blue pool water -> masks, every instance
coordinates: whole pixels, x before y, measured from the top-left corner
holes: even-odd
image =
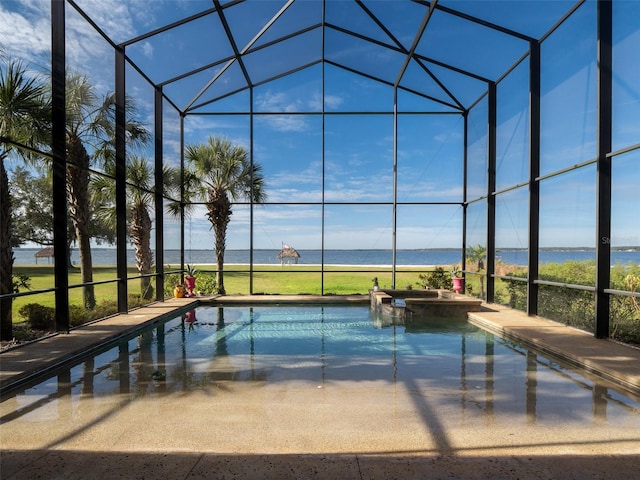
[[[604,419],[615,424],[640,423],[640,399],[611,385],[568,367],[560,362],[493,335],[465,322],[422,321],[409,330],[403,325],[385,325],[366,306],[240,306],[202,307],[151,327],[51,375],[18,392],[15,399],[23,412],[31,413],[64,396],[71,396],[71,405],[98,401],[102,397],[123,394],[134,399],[181,394],[197,391],[210,392],[235,382],[255,382],[256,387],[283,382],[304,382],[316,389],[342,381],[367,382],[401,386],[410,390],[431,392],[451,401],[447,408],[481,410],[492,415],[507,412],[529,422],[552,422],[559,418],[590,422]]]

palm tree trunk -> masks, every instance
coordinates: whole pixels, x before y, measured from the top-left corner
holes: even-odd
[[[149,246],[152,226],[152,222],[148,212],[144,204],[138,204],[133,207],[133,211],[131,221],[130,234],[135,250],[136,264],[140,275],[148,275],[152,273],[153,259],[153,254]],[[151,277],[145,276],[140,278],[141,296],[144,300],[152,299],[154,291],[151,281]]]
[[[231,203],[224,191],[219,192],[214,189],[210,191],[209,198],[207,205],[208,211],[207,215],[214,229],[216,258],[217,269],[216,278],[217,294],[226,294],[224,283],[224,257],[226,245],[226,238],[227,228],[232,214]]]
[[[91,238],[90,231],[89,172],[89,157],[84,146],[78,137],[69,134],[67,138],[67,143],[69,162],[67,168],[67,190],[69,213],[76,232],[76,239],[78,244],[82,283],[87,284],[83,288],[83,302],[86,309],[92,310],[96,304],[94,286],[90,284],[93,280],[92,269],[92,259],[90,242]]]
[[[217,268],[216,277],[216,283],[217,293],[222,295],[226,294],[224,283],[224,256],[225,252],[224,237],[227,235],[225,234],[220,235],[216,230],[215,236],[216,240],[216,264]],[[221,244],[220,242],[224,242]]]
[[[224,283],[224,258],[226,246],[226,233],[228,222],[214,226],[215,236],[215,246],[217,270],[216,275],[216,286],[218,294],[226,294]]]
[[[72,242],[69,238],[67,241],[67,248],[66,253],[67,257],[66,262],[67,260],[67,267],[70,269],[74,268],[74,266],[72,262],[71,253],[71,248]]]
[[[8,176],[4,165],[4,161],[7,156],[7,152],[3,151],[0,155],[0,295],[12,293],[13,287],[12,271],[14,258],[11,243],[11,232],[12,228],[11,213],[11,202],[9,191]],[[0,340],[11,340],[13,337],[12,322],[12,299],[0,299]]]

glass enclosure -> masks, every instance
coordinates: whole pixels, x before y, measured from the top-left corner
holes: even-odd
[[[48,105],[48,121],[39,137],[37,122],[2,126],[3,187],[12,216],[3,216],[1,305],[4,337],[12,321],[28,320],[32,310],[45,307],[58,330],[171,296],[176,285],[183,285],[188,265],[198,268],[197,292],[256,293],[364,294],[376,278],[385,288],[421,288],[420,275],[439,266],[447,271],[458,265],[465,273],[467,294],[626,341],[639,343],[640,228],[633,212],[640,180],[640,127],[637,112],[640,95],[640,3],[632,1],[505,1],[488,10],[475,2],[388,0],[341,1],[137,2],[113,11],[101,2],[56,0],[36,3],[13,0],[0,6],[8,27],[1,32],[3,78],[12,63],[43,88],[38,100]],[[236,166],[214,164],[216,142],[226,142]]]

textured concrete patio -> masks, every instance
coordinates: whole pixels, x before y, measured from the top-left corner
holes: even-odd
[[[46,415],[31,411],[9,394],[0,405],[1,479],[137,478],[202,479],[222,478],[417,479],[455,478],[582,479],[635,478],[640,468],[640,412],[628,412],[624,418],[611,414],[584,419],[558,417],[526,423],[517,412],[459,408],[448,390],[431,388],[410,378],[391,384],[372,378],[347,378],[320,383],[299,375],[239,382],[225,374],[225,364],[215,366],[220,375],[215,387],[147,396],[142,403],[131,393],[116,392],[85,403],[65,394],[58,398]],[[593,374],[622,382],[637,401],[640,390],[640,350],[600,340],[566,327],[494,306],[486,306],[483,312],[473,313],[471,321],[503,335],[518,337],[544,350],[588,366]],[[174,299],[0,354],[3,388],[50,368],[108,340],[195,304],[192,299]],[[367,297],[303,298],[325,302],[369,303]],[[563,411],[571,401],[559,395],[551,410]],[[300,301],[300,297],[271,297],[274,302]],[[239,302],[256,301],[246,297],[226,297],[227,301]]]

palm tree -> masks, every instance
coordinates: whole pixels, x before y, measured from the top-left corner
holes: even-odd
[[[115,97],[112,93],[100,101],[87,77],[81,74],[71,74],[66,77],[66,138],[67,160],[67,194],[69,215],[74,227],[79,251],[79,257],[83,290],[83,305],[89,310],[94,308],[96,303],[93,283],[91,249],[91,220],[92,212],[89,189],[90,179],[90,169],[93,160],[107,162],[114,158],[115,130]],[[148,131],[134,120],[128,118],[126,127],[128,141],[146,143],[150,137]],[[88,144],[94,153],[92,159],[87,150]]]
[[[13,293],[13,253],[12,202],[9,190],[8,175],[5,166],[5,161],[15,146],[14,142],[33,147],[46,143],[50,134],[51,108],[46,94],[48,89],[39,77],[28,77],[22,62],[9,60],[0,64],[0,295]],[[0,300],[0,339],[9,340],[13,338],[12,319],[12,299]],[[18,150],[19,155],[27,156],[31,154]]]
[[[266,199],[261,165],[250,163],[247,151],[241,146],[232,144],[229,140],[217,137],[209,137],[208,142],[204,144],[190,145],[186,147],[185,157],[188,163],[185,173],[185,193],[186,209],[193,206],[190,200],[203,201],[207,209],[207,216],[214,230],[217,271],[216,275],[217,293],[225,294],[223,275],[227,228],[232,214],[232,202],[239,199],[251,200],[255,203],[263,203]]]
[[[150,211],[154,208],[154,172],[149,161],[142,157],[134,155],[128,158],[126,168],[126,176],[128,185],[127,196],[127,216],[129,228],[128,234],[135,250],[136,266],[141,277],[141,297],[146,300],[153,298],[153,289],[149,275],[153,272],[153,253],[151,247],[152,220]],[[116,214],[114,202],[115,196],[115,183],[112,178],[105,176],[95,176],[91,183],[92,197],[95,203],[99,205],[96,217],[107,225],[114,227],[116,222]],[[178,187],[177,180],[178,176],[177,169],[165,166],[163,170],[164,187],[165,193],[169,194]],[[112,174],[115,168],[114,163],[109,163],[105,172]]]
[[[479,272],[480,290],[480,298],[484,298],[484,274],[480,272],[484,269],[484,261],[486,257],[487,252],[486,248],[480,244],[472,247],[467,247],[467,259],[472,262],[476,264],[476,271]]]

